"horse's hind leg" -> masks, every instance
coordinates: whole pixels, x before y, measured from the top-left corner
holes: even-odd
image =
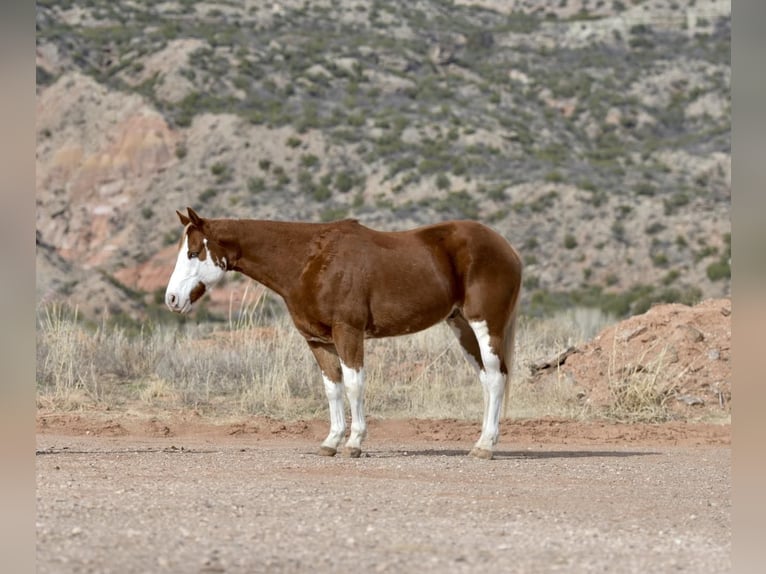
[[[469,363],[475,368],[477,374],[479,374],[483,392],[484,404],[484,416],[482,428],[486,427],[486,422],[488,410],[487,405],[489,397],[485,378],[481,374],[484,369],[480,346],[473,329],[470,324],[465,318],[460,311],[456,309],[447,319],[446,322],[453,332],[458,340],[464,355]]]
[[[330,419],[330,432],[319,448],[319,454],[323,456],[334,456],[345,435],[346,425],[344,410],[344,387],[340,362],[337,352],[333,346],[319,343],[309,342],[310,347],[321,370],[326,394],[329,403]]]
[[[470,364],[479,372],[483,367],[481,352],[478,341],[469,323],[458,309],[455,309],[451,315],[446,320],[447,325],[450,327],[460,344],[464,355]]]
[[[479,458],[492,458],[493,448],[497,441],[499,430],[499,422],[505,389],[507,375],[501,352],[496,351],[504,347],[498,344],[498,339],[502,342],[501,338],[490,336],[487,322],[483,320],[468,321],[457,309],[446,321],[456,335],[467,359],[477,370],[483,390],[484,410],[482,425],[482,434],[470,454]]]
[[[484,414],[481,435],[470,454],[475,457],[491,459],[493,455],[493,449],[498,440],[499,432],[499,423],[507,381],[508,373],[504,358],[505,340],[505,332],[491,333],[487,320],[474,320],[469,323],[477,341],[481,356],[482,365],[479,375],[484,393]]]

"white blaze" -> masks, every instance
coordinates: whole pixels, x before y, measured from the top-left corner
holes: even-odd
[[[207,290],[220,280],[225,273],[225,268],[216,265],[208,250],[204,260],[200,260],[199,257],[189,258],[188,253],[188,238],[184,237],[183,244],[179,251],[175,267],[167,286],[165,299],[166,303],[171,309],[184,313],[190,311],[192,304],[190,298],[191,291],[200,283],[204,284]]]

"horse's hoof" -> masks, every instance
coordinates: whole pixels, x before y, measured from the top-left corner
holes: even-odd
[[[493,458],[493,451],[486,449],[475,447],[470,451],[469,455],[475,458],[490,460]]]
[[[318,450],[318,454],[321,456],[326,456],[331,457],[336,455],[337,451],[335,448],[322,445]]]
[[[349,458],[359,458],[361,455],[361,448],[353,447],[346,447],[344,450],[344,456],[348,457]]]

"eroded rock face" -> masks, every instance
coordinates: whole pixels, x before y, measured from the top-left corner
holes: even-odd
[[[177,136],[159,113],[148,107],[139,97],[109,91],[88,77],[75,73],[64,76],[40,95],[37,108],[39,133],[37,165],[37,225],[46,242],[55,246],[61,256],[86,268],[106,263],[113,252],[121,248],[119,237],[123,227],[123,218],[137,197],[146,192],[154,175],[168,167],[175,159],[174,152]]]

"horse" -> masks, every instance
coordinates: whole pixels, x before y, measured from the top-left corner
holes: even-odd
[[[321,456],[335,456],[345,436],[344,389],[350,406],[351,428],[342,455],[359,458],[367,431],[364,406],[364,339],[411,334],[445,321],[453,331],[468,361],[474,366],[483,389],[484,411],[481,434],[468,455],[491,460],[498,439],[501,411],[507,397],[512,366],[518,302],[521,289],[522,264],[519,255],[505,238],[480,222],[465,220],[448,221],[401,231],[377,231],[351,219],[320,223],[224,218],[202,218],[190,207],[185,214],[175,211],[184,227],[174,268],[166,290],[165,303],[170,310],[184,314],[229,271],[241,272],[281,296],[297,330],[305,339],[319,367],[329,405],[330,431],[318,449]]]

